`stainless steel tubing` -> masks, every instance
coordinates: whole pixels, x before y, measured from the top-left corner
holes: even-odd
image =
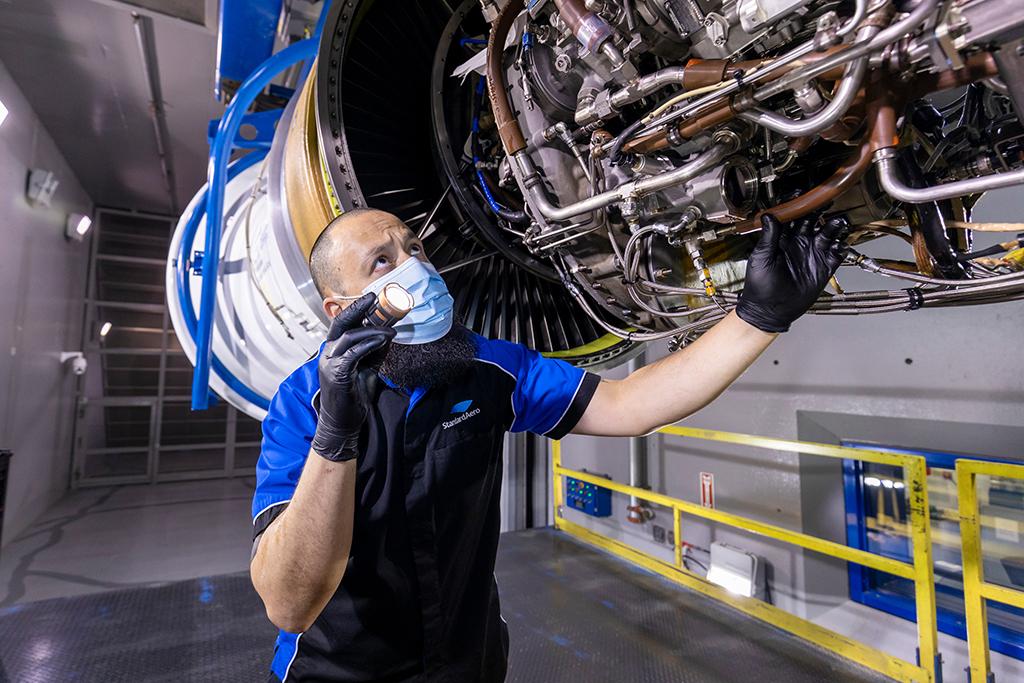
[[[893,198],[905,202],[918,204],[944,200],[1001,188],[1024,184],[1024,169],[956,181],[925,188],[914,188],[907,185],[901,180],[897,166],[895,148],[890,147],[879,149],[873,157],[882,189]]]
[[[670,66],[634,80],[621,89],[617,90],[607,97],[607,105],[599,108],[605,111],[606,116],[611,116],[615,114],[626,105],[649,95],[665,87],[672,85],[682,85],[685,73],[685,66]],[[578,109],[575,115],[575,122],[580,125],[586,125],[603,117],[598,110],[597,98],[596,100]],[[601,93],[598,98],[602,97],[605,93]]]
[[[869,0],[857,0],[855,8],[854,15],[841,27],[837,33],[838,37],[844,37],[856,29],[859,24],[863,21],[866,15],[869,4]]]
[[[838,66],[869,54],[902,38],[926,21],[937,9],[940,0],[923,0],[903,19],[891,25],[877,34],[870,40],[853,44],[847,49],[800,69],[796,70],[761,88],[754,93],[754,98],[759,101],[763,101]]]
[[[740,113],[740,117],[788,137],[803,137],[817,134],[838,122],[847,111],[856,97],[868,68],[868,59],[862,56],[848,66],[834,98],[820,111],[803,119],[795,120],[760,108]],[[877,28],[869,26],[862,33],[867,40]]]
[[[612,189],[563,207],[559,207],[549,201],[544,188],[543,180],[529,155],[524,151],[517,152],[513,157],[519,169],[529,205],[547,219],[558,221],[589,213],[630,197],[640,196],[683,183],[714,167],[738,149],[739,143],[734,135],[719,136],[715,144],[696,159],[671,171],[629,182]]]
[[[720,89],[696,99],[691,103],[674,111],[670,111],[651,121],[635,135],[642,135],[680,117],[694,115],[706,108],[739,91],[742,87],[740,81],[734,79]],[[785,55],[752,71],[743,78],[743,84],[750,84],[758,81],[770,75],[776,71],[814,51],[814,44],[812,40],[804,43]]]

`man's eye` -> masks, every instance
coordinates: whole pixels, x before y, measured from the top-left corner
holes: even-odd
[[[386,256],[382,256],[377,257],[374,263],[375,268],[385,267],[390,264],[390,259]]]
[[[409,253],[415,256],[420,254],[423,250],[421,245],[415,244],[410,246]]]

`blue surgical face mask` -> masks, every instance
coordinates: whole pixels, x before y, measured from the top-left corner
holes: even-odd
[[[453,301],[444,281],[432,265],[412,255],[394,269],[367,285],[362,291],[363,295],[371,292],[378,295],[388,283],[395,283],[403,287],[412,297],[414,306],[408,314],[393,326],[397,333],[392,342],[406,345],[427,343],[441,338],[450,330],[453,322]],[[354,299],[359,297],[336,297],[340,299]]]

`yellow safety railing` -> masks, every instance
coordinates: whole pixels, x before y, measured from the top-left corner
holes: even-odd
[[[1002,463],[957,459],[956,466],[962,559],[962,567],[970,669],[970,680],[974,683],[987,683],[991,678],[986,599],[1024,609],[1024,592],[984,581],[983,560],[981,541],[981,518],[977,493],[977,475],[985,475],[1024,480],[1024,466]]]
[[[903,468],[910,520],[913,554],[911,564],[823,539],[647,490],[612,481],[589,473],[568,469],[561,464],[561,442],[553,441],[552,464],[556,528],[752,616],[899,681],[919,683],[934,683],[937,655],[937,627],[925,460],[919,456],[778,439],[702,429],[671,426],[658,431],[671,435],[795,453],[897,466]],[[911,580],[915,586],[919,655],[920,665],[904,660],[825,628],[758,599],[737,596],[685,568],[680,527],[683,514],[730,526]],[[668,562],[570,521],[563,516],[564,477],[569,477],[668,508],[673,511],[674,545],[674,562]]]

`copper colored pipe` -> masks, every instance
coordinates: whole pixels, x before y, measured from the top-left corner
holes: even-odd
[[[789,149],[795,153],[800,154],[807,151],[807,150],[815,140],[813,136],[805,136],[803,137],[795,138],[789,141]]]
[[[510,156],[526,148],[526,142],[513,110],[509,102],[507,90],[504,78],[503,57],[505,42],[515,18],[523,8],[524,0],[509,0],[496,19],[491,28],[488,39],[486,69],[488,96],[492,109],[498,133],[506,153]]]
[[[759,212],[755,216],[736,225],[736,232],[743,233],[759,229],[761,216],[766,213],[772,213],[779,221],[786,222],[800,218],[830,203],[855,185],[861,178],[870,166],[872,154],[870,141],[866,138],[853,155],[840,166],[833,175],[821,184],[792,200]]]
[[[583,0],[555,0],[555,5],[558,13],[572,32],[574,36],[577,35],[587,16],[593,13],[586,9],[586,8]]]
[[[686,62],[682,86],[687,90],[714,85],[722,81],[734,78],[737,72],[741,71],[745,73],[764,65],[770,64],[773,59],[751,60],[732,62],[722,59],[692,59]],[[789,73],[795,69],[815,63],[840,51],[840,47],[836,46],[821,52],[813,52],[780,68],[770,79],[773,80]],[[840,65],[818,76],[819,81],[834,81],[842,77],[845,66]]]
[[[987,78],[998,75],[998,68],[992,54],[987,52],[972,55],[965,60],[965,66],[957,70],[948,70],[933,74],[928,74],[917,80],[914,84],[915,97],[920,97],[931,93],[962,86]]]
[[[679,124],[677,130],[680,135],[687,138],[693,137],[703,130],[731,120],[735,115],[729,100],[718,105],[699,117]],[[642,138],[635,138],[626,143],[623,147],[623,151],[627,152],[648,153],[664,149],[669,146],[666,131],[660,130]]]
[[[903,110],[908,100],[929,93],[969,84],[997,73],[996,65],[990,54],[979,54],[968,59],[964,69],[942,72],[926,79],[910,92],[894,90],[886,79],[878,78],[868,85],[867,95],[866,118],[869,124],[869,132],[855,154],[844,163],[828,180],[799,197],[761,212],[736,226],[737,232],[747,232],[758,228],[761,215],[770,212],[783,222],[802,217],[830,203],[857,183],[870,166],[873,153],[878,149],[897,145],[899,141],[896,124],[899,112]]]

